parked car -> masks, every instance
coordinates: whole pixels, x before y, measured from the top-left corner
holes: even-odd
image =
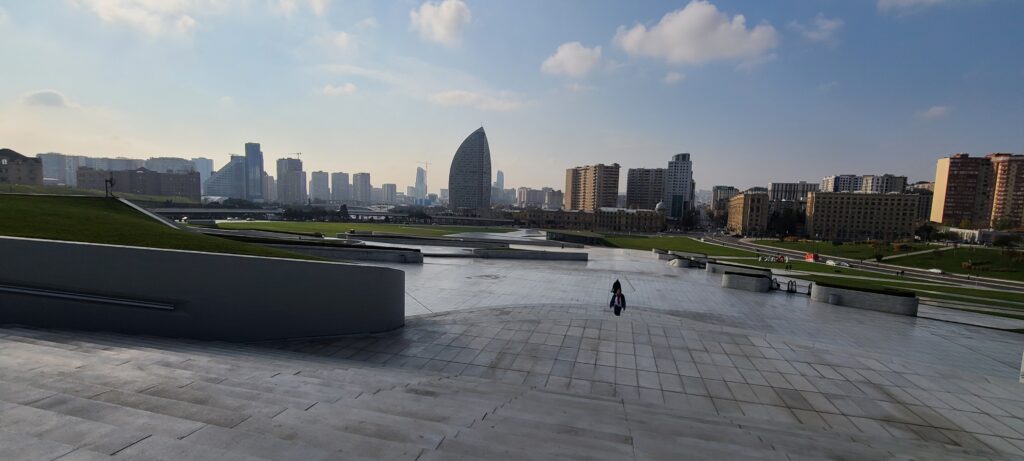
[[[927,271],[930,272],[938,274],[943,274],[944,272],[940,269],[936,268],[927,269],[929,270]]]

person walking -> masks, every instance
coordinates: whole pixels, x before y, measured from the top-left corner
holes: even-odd
[[[615,316],[620,316],[622,311],[626,308],[626,303],[624,295],[620,288],[613,296],[612,301],[612,305]]]
[[[616,279],[613,284],[611,289],[612,297],[610,300],[609,305],[610,308],[614,306],[615,296],[617,292],[621,291],[621,285],[620,280]]]

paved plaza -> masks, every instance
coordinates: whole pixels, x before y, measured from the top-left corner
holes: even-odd
[[[439,459],[651,459],[1024,459],[1024,384],[1018,383],[1024,336],[998,330],[814,303],[804,295],[751,293],[720,288],[720,279],[701,270],[670,267],[647,252],[592,248],[587,263],[430,258],[421,266],[404,265],[409,318],[404,329],[379,335],[241,345],[92,333],[2,328],[0,336],[0,459]],[[606,307],[612,280],[620,279],[630,307],[618,318]]]

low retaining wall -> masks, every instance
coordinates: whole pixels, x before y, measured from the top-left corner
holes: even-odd
[[[420,251],[412,249],[405,250],[399,249],[383,249],[343,248],[326,246],[270,244],[266,246],[317,257],[339,261],[364,261],[410,263],[423,263],[423,255]]]
[[[916,316],[918,309],[918,298],[914,296],[902,296],[825,286],[814,284],[811,290],[811,299],[819,302],[837,305],[911,316]]]
[[[723,273],[721,286],[727,288],[758,292],[768,292],[771,288],[771,278],[767,276],[730,272]]]
[[[706,271],[712,273],[721,273],[728,272],[741,273],[771,277],[772,273],[769,269],[765,269],[728,264],[720,262],[708,261],[706,265]]]
[[[668,263],[669,266],[676,267],[691,268],[700,267],[700,264],[696,262],[689,259],[683,258],[672,258]]]
[[[112,331],[124,333],[234,341],[251,341],[380,332],[396,329],[404,324],[404,272],[388,268],[328,262],[307,261],[6,237],[0,239],[0,324],[19,324],[50,328]]]
[[[589,254],[585,252],[558,252],[519,250],[495,249],[474,249],[473,254],[481,258],[488,259],[509,259],[532,260],[569,261],[588,261]]]
[[[340,239],[347,239],[354,236],[358,240],[368,242],[379,242],[400,245],[443,246],[470,248],[508,248],[508,243],[494,242],[466,241],[463,240],[439,238],[398,236],[374,235],[340,233],[335,235]]]

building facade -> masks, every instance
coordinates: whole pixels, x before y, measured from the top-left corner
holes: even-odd
[[[513,216],[517,224],[538,228],[582,230],[591,231],[628,232],[643,232],[648,233],[659,232],[665,229],[665,215],[651,210],[645,210],[601,207],[594,211],[570,210],[547,210],[536,208],[530,208],[514,212]]]
[[[560,190],[556,190],[548,188],[545,193],[545,197],[544,208],[551,210],[558,210],[562,209],[564,202],[564,193]]]
[[[757,236],[766,235],[769,212],[769,202],[767,193],[755,192],[749,192],[733,196],[729,201],[727,232],[750,236]]]
[[[609,165],[601,164],[575,167],[566,170],[566,177],[564,193],[564,206],[566,210],[575,210],[592,211],[603,207],[614,208],[617,204],[620,165],[616,163]]]
[[[311,173],[310,178],[309,192],[311,201],[325,202],[329,201],[331,196],[329,182],[329,174],[323,171],[315,171]]]
[[[260,143],[245,143],[245,161],[246,167],[245,192],[247,200],[256,201],[262,201],[262,177],[264,173],[264,168],[263,155]]]
[[[985,157],[972,157],[964,152],[937,160],[933,200],[930,220],[944,225],[963,227],[994,227],[998,225],[1020,223],[1020,209],[1024,192],[1024,182],[1013,178],[1012,171],[1016,170],[1018,176],[1024,155],[998,154],[991,154]],[[999,204],[998,211],[996,209],[997,195]],[[1016,202],[1017,211],[1013,210]]]
[[[524,187],[517,188],[516,201],[517,206],[522,207],[541,207],[545,204],[546,196],[546,191],[551,189],[547,188],[540,190]]]
[[[456,209],[478,210],[489,208],[491,203],[491,162],[489,146],[485,131],[482,126],[469,135],[458,148],[451,164],[448,187],[449,192],[449,208]]]
[[[170,157],[154,157],[147,159],[144,163],[144,168],[155,172],[164,173],[183,173],[192,171],[196,171],[194,163],[190,160],[182,158]]]
[[[276,161],[277,174],[276,178],[278,191],[277,196],[279,204],[305,204],[307,201],[307,183],[306,174],[303,170],[303,165],[300,159],[296,158],[281,158]]]
[[[731,198],[739,194],[740,192],[737,188],[730,186],[719,185],[713,187],[712,191],[711,206],[711,210],[717,215],[727,214],[729,208],[729,202]]]
[[[505,185],[504,174],[502,170],[497,170],[496,175],[496,179],[493,186],[499,190],[504,190]]]
[[[627,171],[627,179],[626,208],[653,210],[658,203],[665,199],[666,169],[662,168],[634,168]]]
[[[865,175],[861,177],[861,187],[860,191],[866,193],[903,193],[907,185],[907,176],[898,176],[890,174],[884,174],[882,175]]]
[[[264,172],[262,183],[262,194],[265,202],[277,203],[277,185],[274,176],[269,175]]]
[[[769,183],[768,190],[769,201],[785,201],[802,202],[806,201],[808,192],[815,192],[819,190],[819,184],[801,181],[794,183],[779,183],[775,182]]]
[[[206,182],[211,176],[214,171],[214,160],[203,157],[191,158],[191,162],[193,165],[193,169],[200,174],[201,189],[202,194],[206,196]]]
[[[359,202],[367,203],[372,200],[372,193],[373,189],[371,181],[371,177],[369,173],[357,173],[352,176],[352,200]]]
[[[28,157],[9,149],[0,149],[0,184],[34,185],[39,186],[43,186],[43,163],[41,159]]]
[[[78,169],[77,178],[78,187],[82,189],[105,190],[107,179],[113,179],[112,192],[154,196],[187,198],[198,202],[201,198],[200,174],[194,171],[177,173],[173,172],[163,173],[141,168],[134,170],[121,170],[115,171],[99,170],[83,167]]]
[[[817,192],[808,195],[806,218],[806,226],[808,235],[816,239],[839,241],[874,240],[894,240],[913,237],[921,197],[915,194],[880,194]]]
[[[426,197],[428,189],[427,182],[427,171],[421,167],[417,167],[415,181],[413,198],[422,199]]]
[[[1024,155],[1014,155],[1003,153],[991,154],[986,157],[992,163],[993,173],[992,210],[988,227],[998,229],[1024,227]]]
[[[351,189],[349,181],[349,174],[342,172],[331,173],[331,197],[333,201],[342,201],[351,200]]]
[[[861,177],[856,175],[849,174],[835,175],[824,177],[818,190],[822,192],[849,192],[860,191],[862,187]]]
[[[398,199],[397,196],[397,184],[386,183],[381,185],[382,195],[382,199],[383,203],[388,204],[396,204]]]
[[[681,153],[673,156],[669,162],[665,175],[665,189],[664,202],[669,211],[669,216],[676,218],[682,217],[684,213],[692,209],[694,205],[694,197],[695,183],[693,179],[693,171],[689,153]]]
[[[231,155],[228,163],[215,172],[211,176],[205,183],[206,191],[205,195],[217,197],[224,197],[238,199],[245,199],[245,159],[243,156]]]

